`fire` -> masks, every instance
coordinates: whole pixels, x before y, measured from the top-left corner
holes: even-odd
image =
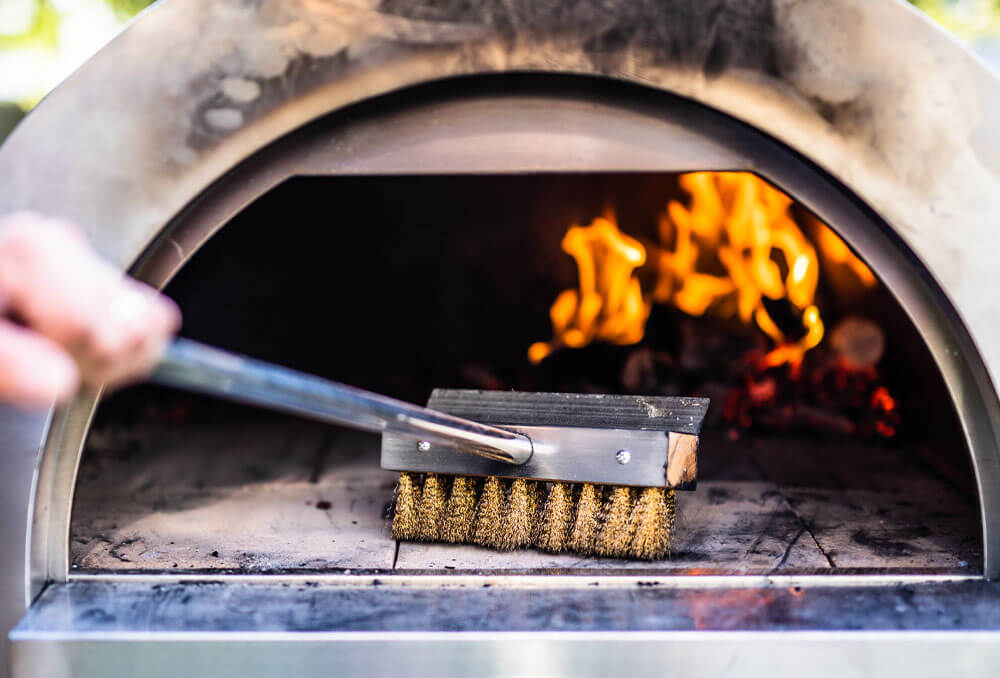
[[[656,282],[651,294],[645,296],[634,272],[646,262],[646,250],[640,242],[620,232],[613,214],[607,214],[586,227],[571,226],[561,245],[577,262],[580,289],[563,291],[550,308],[554,339],[550,343],[538,342],[529,348],[529,359],[537,364],[559,346],[582,347],[596,339],[618,344],[633,344],[641,340],[652,302],[668,303],[693,316],[711,311],[725,318],[736,314],[744,324],[754,323],[778,344],[764,359],[767,365],[799,364],[807,351],[822,341],[824,324],[813,301],[818,279],[817,254],[789,213],[791,199],[750,173],[699,172],[682,175],[679,184],[691,197],[689,208],[673,200],[659,219],[659,240],[655,255]],[[783,300],[798,311],[804,328],[796,339],[787,339],[764,305],[764,299]],[[787,271],[783,273],[775,254],[782,255]]]
[[[821,250],[828,259],[836,264],[848,267],[865,287],[875,287],[877,280],[871,271],[830,228],[817,221],[816,237]]]
[[[691,316],[711,315],[758,328],[774,342],[766,355],[754,349],[743,355],[743,381],[729,391],[724,410],[726,420],[744,429],[755,425],[780,430],[799,427],[851,435],[893,437],[900,420],[897,403],[884,385],[876,368],[883,346],[878,326],[866,330],[864,320],[845,318],[831,332],[831,349],[805,365],[805,355],[824,339],[824,323],[816,300],[821,258],[824,266],[840,268],[866,288],[878,284],[871,271],[832,230],[812,216],[793,208],[792,199],[753,174],[736,172],[700,172],[681,175],[678,183],[688,196],[685,201],[670,200],[658,220],[656,235],[642,242],[620,231],[614,213],[609,210],[586,226],[572,225],[563,236],[562,249],[574,258],[578,273],[578,287],[561,292],[549,309],[554,339],[531,345],[528,358],[536,365],[560,347],[580,348],[596,340],[623,345],[641,342],[653,304],[669,304]]]
[[[796,369],[806,352],[822,341],[824,329],[818,309],[813,305],[819,270],[816,252],[789,213],[792,200],[756,176],[746,173],[699,172],[682,175],[679,184],[691,196],[690,207],[671,200],[659,223],[659,236],[663,248],[658,259],[658,281],[652,295],[657,302],[670,303],[690,315],[702,315],[711,309],[721,317],[737,316],[745,324],[754,323],[778,345],[763,359],[766,365],[775,366],[788,363]],[[802,329],[798,338],[789,339],[779,327],[764,304],[764,298],[789,304],[801,316]],[[780,254],[787,270],[783,272],[778,258]]]
[[[560,346],[580,348],[595,340],[625,345],[637,343],[642,340],[651,304],[644,296],[634,272],[646,262],[646,251],[640,242],[622,233],[618,228],[614,214],[608,211],[603,217],[599,217],[586,227],[572,225],[562,239],[562,249],[574,258],[578,271],[578,289],[564,290],[549,309],[554,339],[550,342],[538,342],[530,346],[528,354],[532,363],[538,363]]]
[[[647,247],[619,230],[613,213],[609,211],[586,227],[570,226],[561,247],[577,261],[579,286],[561,293],[550,308],[554,340],[535,343],[529,349],[529,359],[536,364],[560,347],[582,347],[597,339],[621,345],[640,342],[653,303],[670,304],[692,316],[710,313],[723,318],[736,317],[745,324],[753,324],[772,339],[776,346],[761,360],[760,368],[787,365],[796,374],[806,353],[824,339],[824,323],[814,300],[819,277],[818,253],[791,213],[792,199],[753,174],[741,172],[697,172],[680,175],[679,184],[689,197],[688,206],[671,200],[658,220],[658,242],[649,243],[649,265],[654,270],[652,290],[644,294],[636,273],[647,261]],[[828,262],[849,268],[866,288],[876,284],[876,277],[831,229],[813,219],[816,240]],[[798,318],[801,327],[781,327],[768,309],[783,306],[790,312],[782,315]]]

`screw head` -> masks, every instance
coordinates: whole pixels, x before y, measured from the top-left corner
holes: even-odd
[[[624,465],[630,462],[631,456],[631,452],[627,449],[621,449],[617,451],[615,456],[616,460],[620,465]]]
[[[419,441],[417,444],[417,449],[422,452],[426,452],[430,450],[432,444],[428,441]]]

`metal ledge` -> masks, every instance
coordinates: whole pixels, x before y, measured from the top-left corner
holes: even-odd
[[[82,581],[50,586],[11,634],[15,675],[133,677],[190,675],[241,676],[380,674],[420,675],[439,672],[485,675],[549,675],[553,674],[660,675],[667,665],[680,675],[712,676],[738,669],[741,675],[804,673],[817,676],[934,675],[946,670],[964,675],[990,675],[1000,658],[1000,585],[978,580],[880,585],[775,584],[761,587],[756,577],[745,586],[662,588],[643,581],[606,587],[599,579],[588,583],[586,597],[578,591],[460,581],[454,587],[428,588],[397,585],[390,576],[345,587],[318,583],[135,583]]]
[[[721,675],[762,676],[802,676],[848,678],[867,676],[919,678],[938,678],[942,675],[991,676],[1000,658],[1000,644],[996,633],[957,634],[948,632],[905,633],[809,632],[786,634],[771,632],[668,633],[650,632],[635,634],[625,639],[610,633],[417,633],[407,634],[215,634],[206,638],[198,634],[173,634],[164,637],[141,634],[105,640],[76,638],[17,640],[13,654],[15,674],[54,678],[95,676],[161,678],[189,675],[209,675],[215,678],[251,678],[301,676],[377,675],[574,676],[587,674],[636,677],[672,675],[708,677]]]

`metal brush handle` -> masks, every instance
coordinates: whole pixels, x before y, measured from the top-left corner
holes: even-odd
[[[376,433],[389,433],[421,442],[434,443],[511,464],[523,464],[531,458],[533,451],[532,439],[518,433],[449,415],[377,394],[240,355],[233,354],[186,339],[178,338],[172,341],[150,378],[154,382],[257,405]]]

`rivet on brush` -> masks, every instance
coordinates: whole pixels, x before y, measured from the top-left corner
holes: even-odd
[[[627,449],[619,449],[615,456],[617,462],[621,465],[628,464],[631,458],[631,452]]]

